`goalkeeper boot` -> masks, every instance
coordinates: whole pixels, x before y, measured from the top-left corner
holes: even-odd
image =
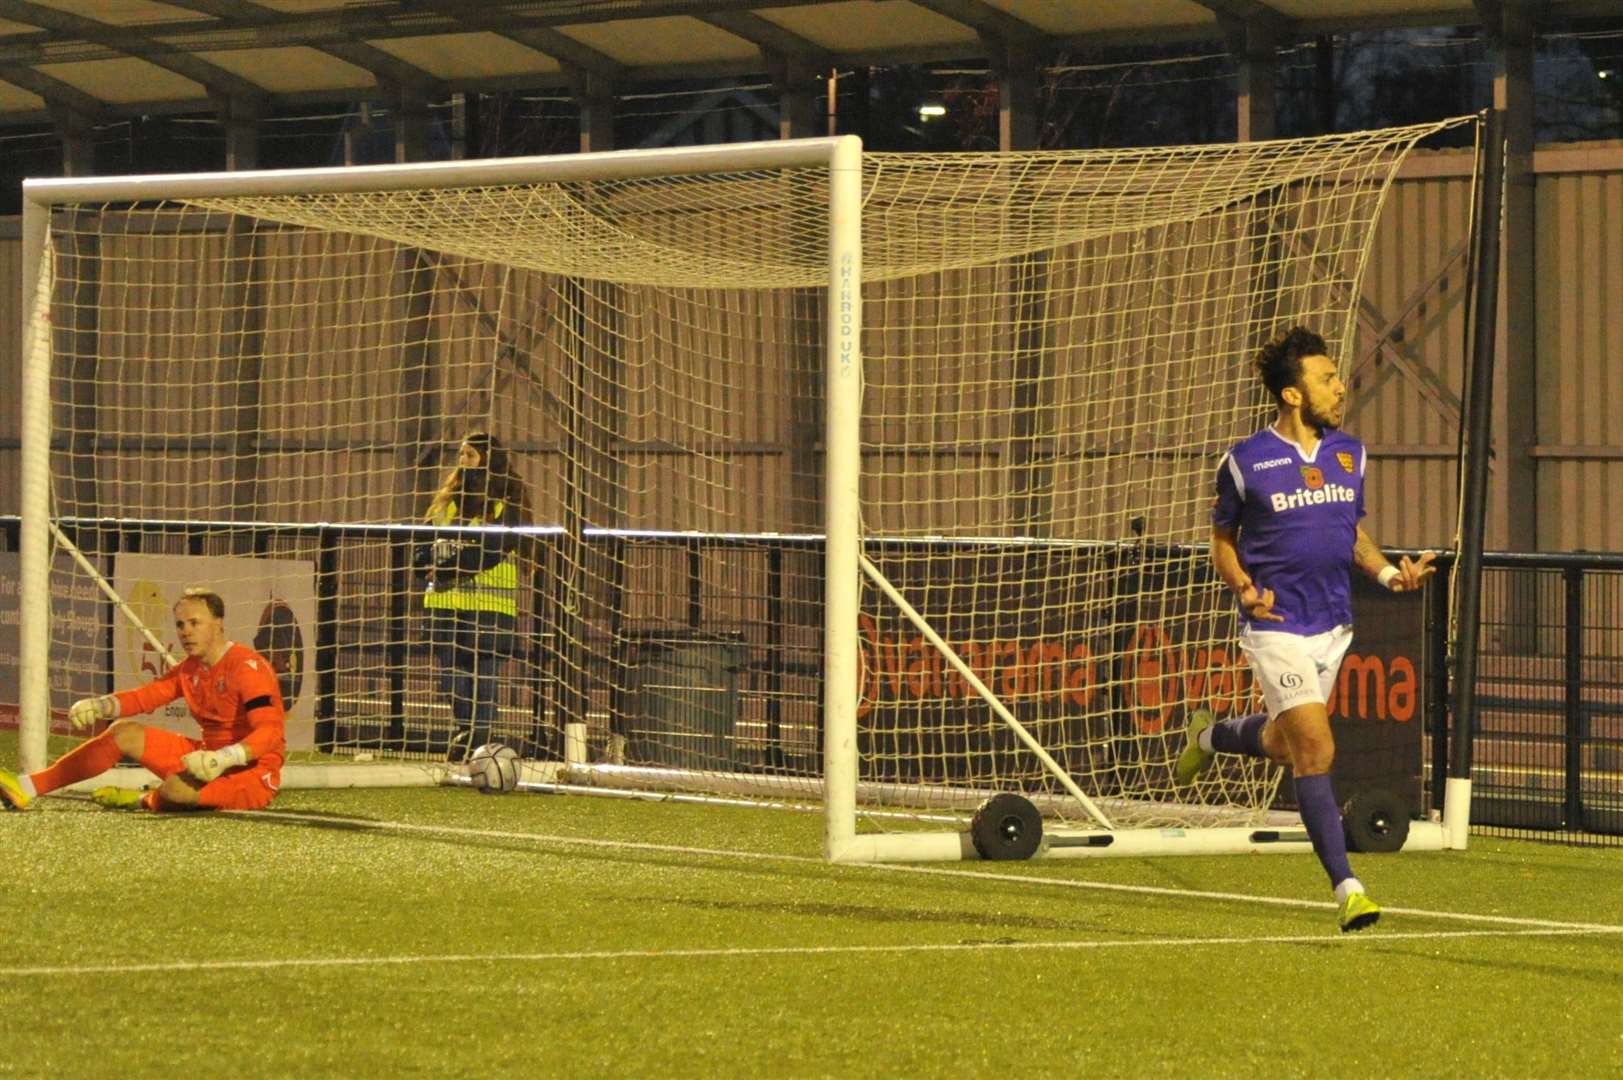
[[[1191,712],[1185,734],[1185,745],[1174,766],[1174,779],[1179,786],[1187,786],[1193,783],[1196,777],[1209,767],[1215,756],[1215,752],[1202,749],[1199,742],[1200,733],[1215,724],[1215,715],[1207,709],[1198,709]]]
[[[34,796],[27,794],[23,789],[16,775],[6,770],[0,770],[0,806],[7,810],[21,811],[28,809],[34,800]]]
[[[1381,910],[1378,904],[1366,894],[1361,892],[1354,892],[1348,894],[1339,906],[1338,919],[1340,929],[1343,933],[1359,931],[1375,925],[1380,918]]]
[[[118,810],[135,810],[141,808],[144,795],[143,791],[113,786],[105,786],[96,789],[91,797],[95,803],[104,808]]]

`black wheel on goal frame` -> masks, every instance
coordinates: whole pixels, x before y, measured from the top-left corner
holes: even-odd
[[[978,807],[971,821],[971,838],[977,852],[986,860],[1019,860],[1031,858],[1040,847],[1043,829],[1042,817],[1032,802],[1016,793],[999,793],[988,798]]]
[[[1387,789],[1373,788],[1354,795],[1344,803],[1342,818],[1348,846],[1351,850],[1362,853],[1393,852],[1401,850],[1409,832],[1410,817],[1408,808],[1398,795]]]

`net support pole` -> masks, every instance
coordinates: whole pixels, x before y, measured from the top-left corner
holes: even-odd
[[[124,618],[153,648],[157,654],[171,667],[177,666],[180,662],[154,632],[136,613],[95,565],[85,556],[80,548],[53,522],[48,522],[50,535],[62,550],[66,552]]]
[[[829,285],[825,342],[825,519],[824,730],[825,858],[836,862],[857,860],[855,829],[858,683],[857,644],[860,578],[860,474],[862,387],[861,140],[854,136],[839,137],[829,157]]]
[[[1473,743],[1477,703],[1481,579],[1490,450],[1500,259],[1501,217],[1505,171],[1505,131],[1503,110],[1486,110],[1477,252],[1469,384],[1466,411],[1466,467],[1462,495],[1463,509],[1459,559],[1455,573],[1458,629],[1453,704],[1453,733],[1449,773],[1445,786],[1444,825],[1449,848],[1465,849],[1468,839]]]
[[[47,661],[49,646],[49,456],[50,424],[49,395],[51,336],[47,240],[49,206],[24,197],[22,232],[22,308],[25,319],[21,396],[19,615],[19,769],[24,773],[45,767],[50,703]]]
[[[974,671],[870,560],[862,556],[861,568],[874,583],[1002,721],[1076,802],[1104,829],[1113,829],[1113,824],[1098,806],[1079,787],[1069,773],[1064,770]]]

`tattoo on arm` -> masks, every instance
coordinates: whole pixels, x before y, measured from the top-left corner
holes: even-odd
[[[1355,564],[1370,577],[1376,577],[1389,563],[1380,548],[1360,525],[1357,530],[1353,555]]]

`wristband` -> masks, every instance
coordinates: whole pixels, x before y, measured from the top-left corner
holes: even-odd
[[[1377,577],[1377,583],[1386,589],[1391,589],[1391,582],[1400,575],[1400,571],[1396,566],[1388,565],[1381,569]]]

